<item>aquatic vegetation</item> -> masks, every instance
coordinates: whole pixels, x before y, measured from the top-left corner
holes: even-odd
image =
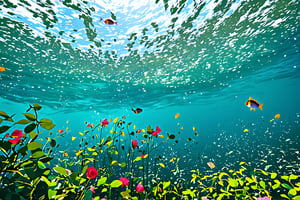
[[[80,138],[69,135],[68,130],[58,129],[55,137],[52,132],[55,126],[51,120],[46,118],[39,119],[38,111],[43,108],[39,104],[34,104],[22,115],[26,118],[16,121],[14,119],[15,115],[10,115],[0,110],[0,134],[5,136],[0,140],[0,184],[4,187],[0,187],[0,199],[83,199],[87,200],[112,199],[217,199],[272,199],[274,195],[280,193],[280,198],[291,199],[299,199],[300,184],[298,175],[293,174],[279,175],[278,173],[256,168],[245,162],[241,162],[238,170],[231,169],[218,171],[212,161],[206,164],[212,169],[202,171],[195,169],[191,170],[189,180],[175,176],[185,169],[180,167],[180,157],[173,157],[164,159],[153,152],[165,147],[161,145],[168,145],[168,141],[175,139],[175,135],[167,133],[167,137],[157,137],[165,135],[158,125],[155,131],[149,124],[146,128],[138,127],[131,122],[125,123],[126,117],[100,120],[98,125],[86,122],[88,130],[79,132]],[[57,155],[59,144],[56,140],[63,137],[75,141],[80,140],[78,149],[73,152],[61,151],[61,159],[57,162]],[[165,172],[171,173],[170,180],[161,177]],[[70,154],[76,155],[72,159]],[[183,184],[177,183],[179,179]]]

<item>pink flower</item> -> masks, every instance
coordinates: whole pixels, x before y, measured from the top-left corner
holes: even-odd
[[[123,177],[121,177],[120,180],[122,182],[122,186],[121,187],[125,186],[123,185],[128,186],[129,184],[129,180],[127,178]]]
[[[154,136],[157,137],[157,131],[155,131],[151,133],[153,137]]]
[[[98,175],[98,171],[93,167],[91,167],[87,169],[87,171],[86,176],[91,179],[97,178],[95,177]]]
[[[202,197],[201,200],[210,200],[206,197]]]
[[[93,186],[91,186],[89,190],[93,192],[91,193],[95,193],[94,189],[96,188]]]
[[[136,188],[136,191],[139,193],[146,191],[144,190],[144,186],[140,184],[138,184]]]
[[[88,123],[87,127],[91,127],[91,125],[92,124]]]
[[[146,155],[144,154],[143,153],[140,157],[144,158]]]
[[[256,200],[270,200],[272,199],[267,196],[264,197],[260,197]]]
[[[108,126],[109,122],[108,123],[107,119],[108,118],[104,119],[101,125],[103,127],[104,126]],[[100,121],[101,123],[101,120]]]
[[[134,150],[136,148],[138,144],[137,140],[133,140],[132,142],[132,146]]]
[[[157,126],[156,125],[156,130],[159,134],[161,131],[161,129]]]
[[[22,136],[22,131],[20,130],[16,130],[11,134],[12,135],[10,136],[15,138],[11,140],[7,140],[10,142],[14,144],[17,144],[20,140]]]

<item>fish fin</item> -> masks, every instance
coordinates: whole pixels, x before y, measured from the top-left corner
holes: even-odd
[[[253,108],[254,111],[257,109]]]
[[[252,109],[253,108],[250,108],[250,112]]]
[[[250,95],[249,100],[253,100]]]
[[[263,109],[262,108],[263,104],[260,104],[259,107],[262,111]]]

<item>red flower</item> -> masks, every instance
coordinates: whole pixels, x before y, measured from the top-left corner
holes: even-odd
[[[135,141],[132,141],[132,146],[134,150],[138,145],[138,144],[137,140],[133,140]]]
[[[156,125],[156,130],[159,134],[161,131],[161,129],[157,126]]]
[[[121,177],[120,180],[122,182],[122,186],[121,187],[125,186],[123,185],[128,186],[129,184],[129,180],[127,178],[123,177]]]
[[[93,167],[91,167],[87,169],[87,173],[86,176],[91,179],[93,179],[98,175],[98,171]]]
[[[139,193],[146,191],[144,190],[144,186],[140,184],[138,184],[136,188],[136,191]]]
[[[146,155],[144,154],[143,153],[140,157],[144,158]]]
[[[11,134],[12,135],[10,136],[15,138],[11,140],[7,140],[10,142],[14,144],[17,144],[20,140],[22,136],[22,131],[20,130],[16,130]]]
[[[108,118],[104,119],[101,125],[103,127],[104,126],[108,126],[109,122],[108,123],[107,119]],[[100,121],[101,123],[101,120]]]
[[[155,131],[151,133],[153,137],[154,136],[157,137],[158,135],[157,136],[157,131]]]

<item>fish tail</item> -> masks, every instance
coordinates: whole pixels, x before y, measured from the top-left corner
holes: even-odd
[[[117,22],[114,22],[115,25],[117,25]]]
[[[262,108],[263,104],[260,104],[259,107],[262,111],[263,109]]]
[[[100,16],[100,21],[102,21],[103,20]]]

